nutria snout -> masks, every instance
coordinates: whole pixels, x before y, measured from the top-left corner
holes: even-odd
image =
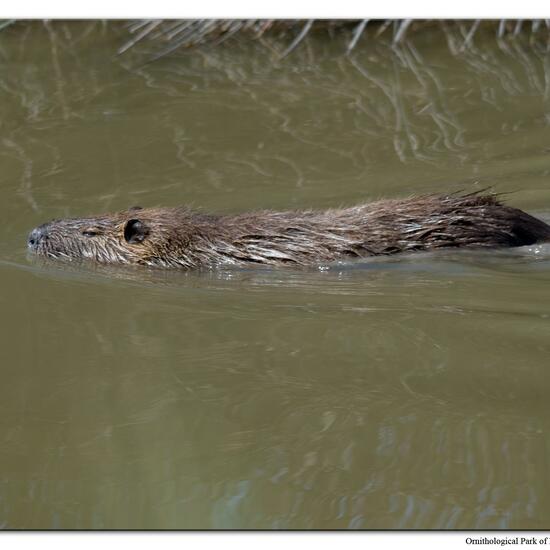
[[[33,229],[28,238],[29,249],[38,255],[75,260],[85,258],[101,263],[146,265],[170,268],[190,268],[253,264],[276,265],[312,265],[353,258],[456,247],[470,248],[515,247],[550,240],[550,225],[522,211],[503,204],[493,195],[461,195],[416,197],[398,200],[384,200],[352,207],[319,211],[259,211],[235,215],[208,215],[185,208],[132,208],[126,211],[94,217],[56,220]]]
[[[47,223],[37,227],[32,230],[29,235],[27,241],[29,248],[34,249],[38,248],[42,239],[47,239]]]

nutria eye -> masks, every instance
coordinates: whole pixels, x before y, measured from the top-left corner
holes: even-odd
[[[94,229],[89,228],[87,229],[82,230],[82,235],[86,236],[87,237],[92,237],[98,235],[99,232],[98,231]]]
[[[145,239],[149,233],[149,229],[144,223],[137,219],[130,219],[126,224],[124,230],[124,237],[125,241],[131,244],[141,243]]]

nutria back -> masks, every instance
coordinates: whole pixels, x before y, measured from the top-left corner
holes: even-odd
[[[430,196],[393,200],[384,200],[352,207],[320,211],[310,210],[277,212],[265,210],[235,215],[207,215],[184,207],[170,208],[133,209],[94,217],[55,220],[35,228],[29,235],[28,246],[34,253],[55,258],[88,259],[98,262],[180,268],[190,268],[253,264],[276,265],[312,265],[353,258],[446,248],[487,248],[523,246],[550,240],[550,226],[522,211],[503,204],[493,195]]]

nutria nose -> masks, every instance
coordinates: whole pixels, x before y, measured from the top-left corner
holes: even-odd
[[[33,229],[30,233],[28,237],[28,246],[31,248],[37,248],[39,244],[42,239],[47,238],[48,233],[47,230],[47,223],[37,227]]]

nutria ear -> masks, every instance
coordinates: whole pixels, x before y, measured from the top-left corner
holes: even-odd
[[[140,206],[133,206],[128,209],[130,211],[134,211],[141,210],[144,208]]]
[[[124,230],[124,235],[125,241],[131,244],[141,243],[147,236],[149,233],[149,228],[141,221],[137,219],[130,219],[126,224]]]

